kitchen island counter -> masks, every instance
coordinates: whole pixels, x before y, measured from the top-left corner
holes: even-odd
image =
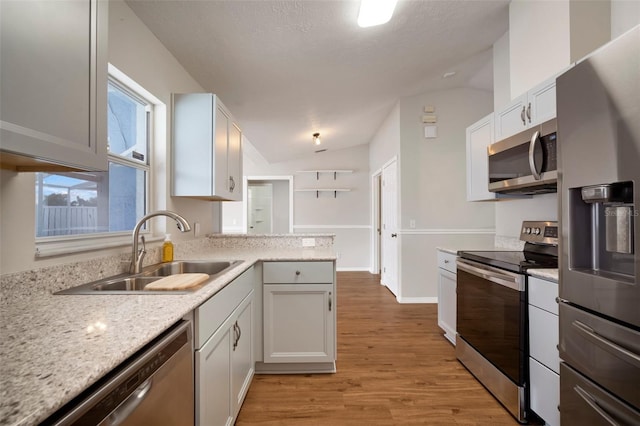
[[[178,258],[193,260],[244,260],[239,264],[197,291],[188,294],[146,295],[53,295],[51,291],[34,291],[35,282],[14,283],[2,282],[0,335],[2,342],[0,349],[0,425],[33,425],[41,422],[167,329],[215,294],[258,261],[335,261],[336,256],[332,248],[215,248],[184,256],[178,251]]]

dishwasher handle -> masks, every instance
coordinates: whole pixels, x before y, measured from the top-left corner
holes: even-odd
[[[132,414],[135,410],[143,401],[152,387],[153,381],[152,376],[143,383],[115,410],[107,418],[101,425],[108,426],[118,426]]]
[[[472,275],[479,277],[508,288],[522,292],[525,291],[525,276],[485,265],[478,262],[470,261],[466,259],[457,259],[456,263],[457,268]]]

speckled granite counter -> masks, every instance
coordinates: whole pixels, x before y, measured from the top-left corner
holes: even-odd
[[[559,282],[559,274],[558,269],[530,269],[527,271],[529,275],[550,281]]]
[[[3,284],[0,305],[0,335],[2,343],[0,349],[0,424],[25,426],[39,423],[149,342],[170,326],[193,310],[258,261],[311,260],[336,260],[332,247],[301,248],[269,247],[219,248],[222,243],[209,240],[186,249],[177,246],[176,259],[244,259],[242,263],[194,293],[176,295],[52,295],[51,291],[33,291],[33,282],[18,286],[12,282]],[[58,283],[58,289],[66,288]]]

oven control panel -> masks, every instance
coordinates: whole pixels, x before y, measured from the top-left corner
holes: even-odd
[[[556,245],[558,244],[558,223],[554,221],[523,221],[520,237],[520,240],[533,243],[540,243]]]

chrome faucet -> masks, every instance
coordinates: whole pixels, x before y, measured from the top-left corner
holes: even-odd
[[[139,237],[139,233],[142,226],[149,219],[156,216],[166,216],[175,220],[178,228],[181,232],[190,232],[191,228],[187,220],[176,213],[166,210],[160,210],[146,215],[138,221],[133,231],[132,258],[130,269],[130,273],[138,274],[141,270],[142,264],[146,251],[144,236]],[[138,246],[138,241],[141,237],[143,247],[139,251]]]

